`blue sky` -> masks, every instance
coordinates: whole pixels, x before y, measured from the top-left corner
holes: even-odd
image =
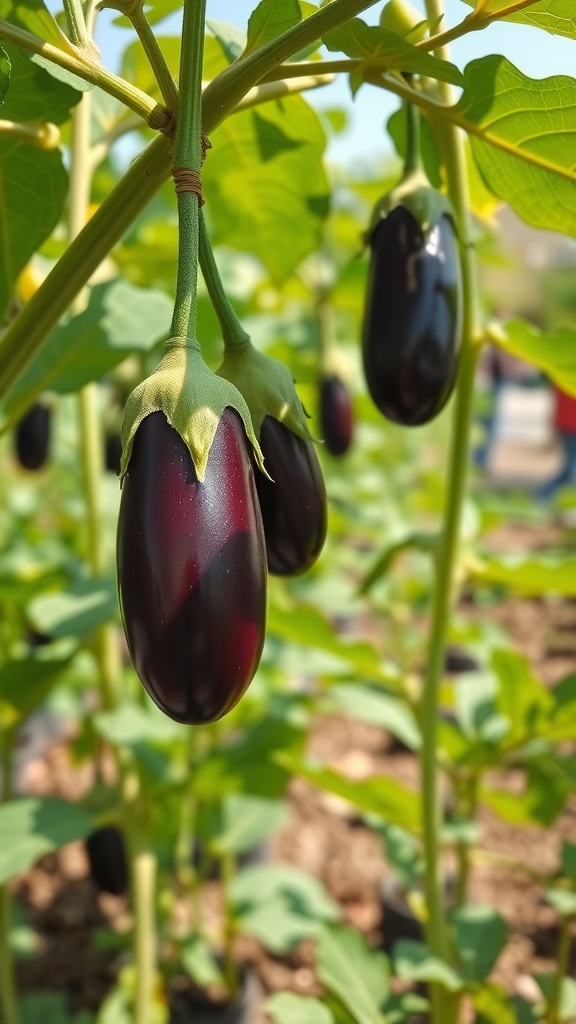
[[[575,55],[574,40],[551,35],[541,30],[522,25],[498,23],[483,31],[474,33],[454,42],[451,48],[453,61],[463,68],[470,60],[491,53],[503,54],[526,74],[538,78],[561,74],[572,75]],[[308,94],[309,101],[319,109],[339,106],[347,109],[350,124],[345,132],[330,141],[328,157],[336,163],[356,162],[361,153],[368,163],[390,154],[390,146],[384,128],[387,118],[398,105],[397,99],[381,90],[364,86],[352,103],[346,76],[339,76],[334,84]],[[119,53],[128,40],[128,32],[110,26],[115,12],[104,11],[98,29],[98,40],[106,64],[116,70]],[[251,11],[257,0],[207,0],[207,16],[245,28]],[[456,24],[471,10],[462,0],[446,0],[446,27]],[[162,32],[177,34],[179,21],[176,17],[161,23]],[[376,22],[383,4],[379,3],[361,16],[366,20]],[[412,0],[413,5],[424,11],[423,0]]]

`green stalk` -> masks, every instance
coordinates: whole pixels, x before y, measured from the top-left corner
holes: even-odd
[[[154,988],[156,972],[156,930],[155,913],[157,860],[154,852],[146,838],[133,833],[129,836],[132,870],[132,883],[135,912],[134,937],[134,949],[136,972],[136,982],[134,1024],[151,1024],[154,1016]]]
[[[406,102],[404,104],[406,115],[406,155],[403,178],[406,179],[417,172],[422,170],[422,162],[420,148],[420,111],[412,103]]]
[[[206,0],[184,0],[184,11],[180,65],[180,104],[173,151],[173,171],[180,168],[200,175],[202,160],[202,70]],[[183,191],[177,194],[179,229],[178,265],[175,306],[170,333],[172,337],[196,338],[197,300],[197,281],[199,246],[199,197],[191,191]]]
[[[560,1024],[562,993],[564,979],[569,975],[570,958],[572,945],[571,927],[575,919],[576,915],[570,915],[562,918],[556,960],[556,969],[546,1016],[547,1024]]]
[[[173,112],[177,111],[179,103],[179,92],[153,31],[140,4],[130,10],[127,15],[137,33],[162,94],[166,107]]]
[[[200,209],[199,222],[199,246],[200,264],[209,295],[220,324],[225,348],[240,348],[250,341],[249,335],[245,332],[230,302],[223,286],[215,259],[204,216]]]
[[[1,1016],[4,1024],[19,1024],[19,1013],[15,982],[13,957],[10,942],[11,918],[11,896],[7,885],[0,885],[0,1006]],[[10,800],[12,789],[12,759],[14,740],[14,733],[13,729],[7,729],[1,739],[1,759],[2,789],[0,803]]]
[[[422,732],[421,768],[421,789],[425,870],[425,892],[428,912],[427,940],[432,954],[448,960],[449,946],[443,898],[441,868],[441,812],[437,753],[438,735],[439,692],[443,669],[447,633],[455,597],[464,498],[466,493],[475,373],[478,353],[478,294],[467,188],[467,177],[462,138],[454,127],[445,125],[441,134],[448,177],[448,191],[454,207],[461,250],[463,297],[462,347],[454,413],[443,526],[436,559],[427,666],[420,709]],[[458,1003],[438,984],[431,987],[432,1003],[433,1024],[448,1024],[456,1018]],[[426,0],[427,18],[436,23],[444,15],[441,0]],[[438,83],[442,99],[447,104],[453,103],[453,91],[446,83]],[[448,53],[444,50],[436,55],[448,60]]]
[[[85,51],[95,57],[99,56],[98,51],[93,42],[85,17],[84,11],[81,0],[64,0],[64,6],[71,39],[73,44],[80,49]]]
[[[8,120],[0,120],[0,135],[13,137],[44,150],[54,149],[58,147],[60,143],[60,133],[58,127],[51,123],[47,123],[36,125],[30,125]]]

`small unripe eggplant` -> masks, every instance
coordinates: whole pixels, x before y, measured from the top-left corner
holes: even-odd
[[[98,889],[116,896],[122,895],[128,891],[128,868],[124,840],[121,832],[114,826],[110,825],[99,828],[88,836],[85,843],[92,878]]]
[[[296,575],[309,569],[319,556],[325,541],[327,528],[326,493],[322,474],[313,444],[294,433],[273,417],[264,416],[259,438],[267,471],[272,479],[267,479],[262,472],[257,472],[256,479],[264,527],[269,573],[276,575]]]
[[[149,413],[138,426],[123,485],[118,526],[117,560],[120,604],[130,655],[138,674],[150,696],[167,715],[182,723],[198,724],[216,721],[231,709],[247,689],[259,663],[265,635],[267,575],[264,537],[249,447],[240,415],[232,408],[223,409],[209,453],[204,478],[200,483],[187,445],[161,412]]]
[[[320,422],[321,432],[327,451],[334,456],[341,456],[347,452],[351,444],[353,431],[353,419],[350,395],[343,381],[337,375],[323,375],[320,381]]]
[[[450,397],[456,378],[461,326],[461,288],[459,260],[452,217],[444,213],[425,230],[407,206],[398,205],[376,224],[370,235],[371,259],[363,328],[363,359],[365,376],[370,394],[376,406],[390,420],[408,426],[424,424],[436,416]]]
[[[51,408],[40,402],[35,402],[28,411],[17,423],[15,433],[15,450],[17,458],[23,468],[30,470],[38,470],[44,466],[48,458],[50,446],[51,430]]]

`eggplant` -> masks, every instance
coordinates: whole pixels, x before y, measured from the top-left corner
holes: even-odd
[[[35,402],[17,423],[15,433],[15,452],[20,465],[25,469],[34,471],[43,468],[49,457],[51,434],[51,408],[40,402]]]
[[[99,828],[88,836],[85,843],[92,879],[99,890],[117,896],[125,894],[128,889],[128,866],[123,836],[117,827],[111,825]]]
[[[351,399],[348,390],[342,380],[337,375],[322,375],[320,382],[320,404],[319,417],[322,436],[327,451],[334,456],[341,456],[347,452],[351,444],[353,432],[353,419]]]

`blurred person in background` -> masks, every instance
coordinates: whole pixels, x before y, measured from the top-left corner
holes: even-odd
[[[551,498],[563,487],[569,485],[576,487],[576,397],[572,396],[553,385],[554,397],[554,426],[557,438],[561,451],[562,462],[560,468],[554,476],[539,487],[536,496],[546,500]]]

